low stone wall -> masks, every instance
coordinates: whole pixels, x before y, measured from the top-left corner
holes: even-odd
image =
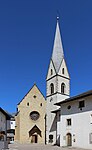
[[[4,149],[3,148],[7,149],[8,147],[8,142],[6,141],[0,141],[0,150]]]

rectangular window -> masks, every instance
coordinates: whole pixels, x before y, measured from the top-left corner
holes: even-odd
[[[53,139],[53,135],[49,135],[49,139]]]
[[[90,116],[90,122],[92,125],[92,113]]]
[[[71,119],[67,119],[67,126],[71,126]]]
[[[92,133],[90,133],[89,136],[89,141],[91,145],[92,143]]]
[[[79,101],[79,108],[81,108],[85,107],[85,101],[83,100],[81,101]]]
[[[49,143],[52,143],[53,141],[53,135],[49,135]]]

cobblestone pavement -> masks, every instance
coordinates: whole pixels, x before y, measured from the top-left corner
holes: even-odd
[[[74,148],[68,147],[70,148],[66,147],[64,148],[56,146],[45,145],[41,144],[20,144],[14,143],[16,144],[10,144],[9,146],[9,150],[85,150],[83,149],[78,148]]]

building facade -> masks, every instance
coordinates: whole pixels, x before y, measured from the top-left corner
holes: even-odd
[[[17,141],[21,143],[44,143],[45,145],[45,122],[46,106],[46,102],[44,97],[36,85],[34,85],[31,89],[24,97],[22,100],[18,105],[18,111],[15,117],[16,122],[15,133],[15,141]]]
[[[68,71],[65,60],[64,55],[62,42],[60,32],[59,23],[57,18],[57,21],[55,37],[53,49],[52,56],[50,61],[50,65],[49,66],[46,80],[47,86],[47,93],[46,97],[47,105],[46,110],[47,116],[46,120],[47,124],[47,132],[46,130],[47,135],[46,139],[47,143],[57,144],[56,143],[58,142],[56,142],[59,138],[59,133],[58,136],[56,130],[57,126],[57,123],[56,125],[57,119],[57,115],[55,113],[51,113],[54,111],[59,109],[59,107],[54,105],[54,104],[63,100],[69,97],[70,95],[70,79]]]
[[[9,143],[14,143],[14,139],[15,131],[15,114],[12,114],[11,117],[11,119],[7,121],[7,139]]]
[[[92,91],[88,91],[88,92],[83,93],[74,97],[69,98],[64,101],[57,103],[57,105],[61,106],[60,119],[60,146],[70,146],[84,148],[88,149],[92,149]]]

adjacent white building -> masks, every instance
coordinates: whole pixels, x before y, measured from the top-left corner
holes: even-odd
[[[57,105],[61,106],[60,117],[60,127],[59,131],[60,135],[60,146],[70,146],[84,148],[88,149],[92,149],[92,90],[81,94],[74,97],[69,98],[61,102],[57,103]],[[57,131],[58,133],[58,128]]]
[[[14,142],[15,130],[15,114],[12,114],[11,117],[11,119],[7,121],[7,140],[10,142],[8,143],[13,143]]]

